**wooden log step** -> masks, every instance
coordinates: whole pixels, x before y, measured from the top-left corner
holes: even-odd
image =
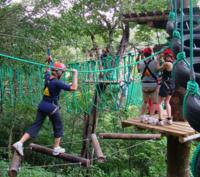
[[[197,134],[192,135],[185,137],[179,137],[179,142],[184,143],[190,141],[195,140],[200,138],[200,134],[199,133]]]
[[[53,153],[53,149],[48,148],[43,146],[31,143],[29,146],[31,150],[37,152],[48,155],[53,157],[62,159],[69,162],[76,163],[80,163],[80,165],[87,167],[91,166],[90,165],[90,160],[85,158],[80,157],[73,155],[65,153],[61,153],[57,156],[55,156],[51,153]]]
[[[19,170],[21,164],[22,158],[15,150],[13,156],[8,172],[9,177],[16,177]]]
[[[91,138],[94,150],[98,159],[97,161],[101,163],[105,162],[105,157],[102,151],[99,143],[97,138],[96,134],[91,134]]]
[[[153,139],[160,140],[161,138],[161,134],[135,134],[119,133],[99,133],[99,137],[105,139],[115,139],[130,140],[146,140]]]

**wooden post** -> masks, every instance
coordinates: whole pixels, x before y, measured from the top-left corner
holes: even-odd
[[[105,160],[105,156],[104,156],[99,143],[97,138],[96,134],[92,134],[91,137],[92,142],[93,146],[94,149],[98,159],[98,162],[103,163]]]
[[[13,156],[13,157],[10,165],[8,173],[9,177],[16,177],[19,170],[22,159],[22,158],[15,150]]]
[[[87,167],[91,166],[90,165],[90,161],[91,160],[87,159],[73,155],[64,153],[60,153],[59,155],[55,156],[51,153],[53,153],[53,149],[48,148],[43,146],[31,143],[29,146],[32,151],[34,151],[44,154],[54,157],[58,158],[71,162],[76,163],[80,163],[80,165]]]
[[[189,165],[189,160],[191,144],[192,143],[188,142],[183,143],[179,142],[179,137],[169,136],[167,138],[167,166],[168,164],[167,171],[167,177],[189,177],[189,169],[188,171]],[[174,121],[186,121],[183,119],[182,112],[182,108],[183,98],[185,93],[185,89],[181,88],[178,88],[175,92],[171,100],[172,111],[172,115],[174,119]]]
[[[117,133],[100,133],[99,136],[100,138],[109,139],[116,139],[131,140],[144,140],[155,139],[159,139],[160,141],[161,137],[161,134],[133,134]]]
[[[81,156],[85,158],[91,158],[90,149],[89,149],[91,142],[89,139],[91,138],[91,134],[96,132],[97,118],[97,107],[102,95],[105,91],[107,87],[107,84],[103,83],[98,83],[96,86],[95,93],[93,98],[92,107],[90,113],[85,115],[85,119],[84,121],[85,125],[84,129],[83,138],[84,139],[81,152]],[[88,139],[88,141],[85,141],[85,139]]]

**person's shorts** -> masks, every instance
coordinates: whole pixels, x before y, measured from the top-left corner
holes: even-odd
[[[148,102],[148,101],[150,98],[153,104],[159,103],[158,102],[158,93],[156,88],[154,89],[143,89],[142,94],[143,92],[143,100],[144,102]]]
[[[159,92],[159,96],[162,97],[172,96],[175,90],[175,84],[172,82],[167,82],[169,83],[163,82],[162,81]]]

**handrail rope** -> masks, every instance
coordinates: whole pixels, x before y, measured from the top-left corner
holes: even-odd
[[[189,82],[188,80],[186,93],[183,100],[183,114],[185,118],[186,114],[186,102],[189,95],[195,95],[193,96],[198,95],[196,96],[200,97],[199,87],[198,83],[195,82],[195,76],[193,62],[193,4],[192,0],[190,0],[190,7],[189,11],[190,15],[190,80]]]
[[[183,0],[181,0],[181,50],[183,53],[184,43],[184,36],[183,23],[183,15],[184,17],[183,8]]]
[[[190,0],[190,7],[189,11],[190,15],[190,64],[191,68],[189,69],[191,69],[190,72],[191,70],[190,75],[190,79],[195,81],[194,69],[193,64],[193,58],[194,54],[193,53],[193,4],[192,0]]]
[[[45,64],[43,64],[36,62],[31,61],[24,59],[12,56],[11,56],[4,54],[0,53],[0,57],[3,57],[9,59],[18,61],[26,63],[36,65],[38,66],[51,68],[53,67]],[[153,57],[161,53],[170,46],[167,46],[165,47],[159,51],[154,53],[154,54],[139,61],[135,61],[131,64],[125,65],[127,67],[129,67],[137,64]],[[107,71],[112,71],[114,70],[123,68],[124,66],[120,66],[116,67],[107,69],[100,70],[90,71],[79,71],[79,73],[93,73]],[[67,69],[66,71],[71,72],[71,69]]]

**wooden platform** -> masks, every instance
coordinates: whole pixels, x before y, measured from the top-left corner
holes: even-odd
[[[167,124],[163,126],[147,124],[148,123],[143,123],[138,119],[131,119],[123,121],[122,122],[122,126],[123,128],[131,126],[136,126],[140,128],[154,130],[159,132],[163,134],[164,135],[170,135],[174,136],[179,137],[179,141],[183,143],[184,142],[192,140],[199,138],[200,138],[200,134],[198,133],[192,128],[190,126],[187,122],[173,122],[173,124],[171,125]]]
[[[101,83],[104,84],[102,83],[107,84],[119,84],[119,81],[115,80],[111,81],[113,80],[86,80],[85,82],[89,84],[96,84]]]

